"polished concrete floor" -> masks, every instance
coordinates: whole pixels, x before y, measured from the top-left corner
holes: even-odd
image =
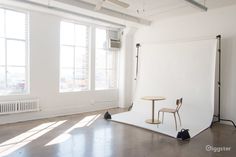
[[[0,126],[0,156],[25,157],[159,157],[179,157],[232,157],[236,156],[236,129],[231,126],[221,124],[217,124],[212,128],[206,130],[189,141],[179,141],[173,138],[136,127],[105,120],[103,118],[104,111],[97,111],[88,113],[40,120],[4,125]],[[109,112],[114,113],[123,112],[125,109],[113,109]]]

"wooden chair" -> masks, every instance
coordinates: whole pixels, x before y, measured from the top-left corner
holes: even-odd
[[[169,108],[163,108],[158,111],[158,121],[159,119],[159,115],[161,111],[162,113],[162,124],[164,120],[164,115],[165,111],[167,113],[173,113],[175,122],[175,127],[177,131],[177,127],[176,114],[176,112],[179,118],[180,125],[181,127],[181,121],[179,113],[179,110],[182,105],[183,98],[179,98],[181,99],[177,99],[176,102],[176,108],[175,109]]]

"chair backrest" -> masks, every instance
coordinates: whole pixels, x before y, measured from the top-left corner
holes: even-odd
[[[184,98],[179,98],[181,99],[177,99],[176,102],[177,108],[176,106],[176,111],[178,111],[182,105],[183,99]]]

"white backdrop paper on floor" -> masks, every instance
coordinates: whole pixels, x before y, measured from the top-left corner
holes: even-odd
[[[196,135],[210,126],[212,120],[214,108],[215,73],[216,55],[217,39],[213,39],[211,40],[206,40],[187,42],[160,44],[142,44],[140,52],[140,68],[134,102],[132,110],[128,112],[112,115],[112,120],[115,121],[124,123],[159,132],[174,137],[176,137],[178,131],[182,128],[189,128],[191,137]],[[166,100],[158,101],[155,104],[155,118],[157,118],[157,113],[160,108],[166,107],[175,108],[175,103],[177,98],[183,97],[183,104],[180,110],[180,114],[182,122],[182,126],[179,126],[179,120],[178,123],[178,129],[176,132],[175,127],[173,114],[165,113],[164,124],[149,124],[144,121],[151,118],[152,108],[151,101],[141,100],[145,96],[162,96],[166,97]]]

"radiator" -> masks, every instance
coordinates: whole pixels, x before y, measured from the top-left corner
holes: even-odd
[[[0,102],[0,115],[5,114],[10,114],[17,113],[28,112],[39,111],[39,100],[37,99],[33,99],[29,100],[22,100],[12,101]]]

